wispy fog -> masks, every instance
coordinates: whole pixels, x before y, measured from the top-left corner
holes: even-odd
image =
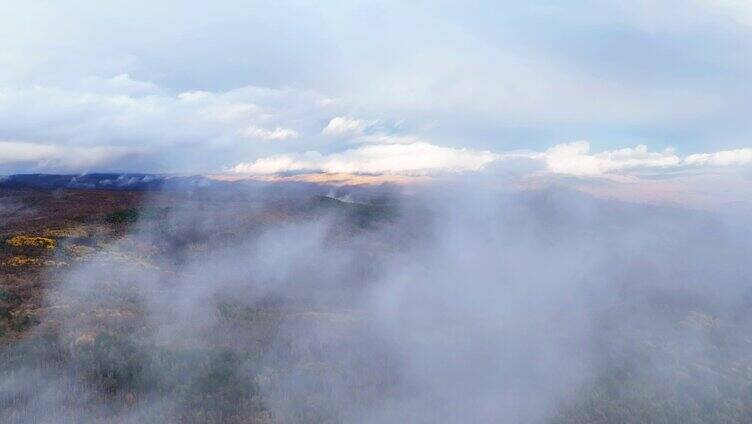
[[[0,420],[11,423],[54,422],[151,422],[538,423],[747,422],[752,416],[751,270],[747,263],[752,241],[747,229],[710,213],[600,199],[559,187],[520,191],[489,189],[476,184],[427,185],[415,193],[366,198],[355,193],[329,193],[333,197],[285,198],[237,194],[238,201],[155,195],[125,236],[101,242],[86,259],[52,273],[43,321],[32,338],[4,351],[0,384]]]

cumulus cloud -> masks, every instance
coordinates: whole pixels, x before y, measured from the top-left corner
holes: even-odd
[[[422,141],[390,144],[378,143],[325,155],[314,150],[301,154],[286,154],[263,157],[251,162],[243,162],[231,168],[233,172],[251,174],[268,174],[303,171],[343,173],[435,174],[445,172],[473,172],[482,171],[492,163],[496,163],[495,171],[509,168],[518,173],[537,174],[552,174],[591,177],[627,174],[631,172],[657,172],[664,170],[703,166],[729,167],[752,164],[752,149],[742,149],[709,153],[693,154],[681,159],[671,147],[662,151],[651,151],[644,145],[594,153],[590,153],[590,143],[583,141],[556,145],[544,151],[496,152],[443,147]],[[519,161],[524,161],[525,165],[521,167]]]
[[[362,136],[367,128],[373,125],[375,122],[362,120],[344,116],[340,116],[331,119],[327,125],[322,131],[322,134],[329,136],[342,137],[355,137]]]
[[[704,153],[689,155],[684,159],[684,163],[688,165],[699,165],[722,166],[736,166],[752,164],[752,148],[742,148],[744,149],[739,149],[709,153]]]
[[[442,147],[423,142],[408,144],[370,145],[326,155],[316,152],[309,152],[302,154],[277,155],[259,159],[253,162],[237,164],[231,170],[238,173],[259,174],[268,174],[293,171],[314,171],[336,173],[396,173],[421,175],[429,173],[479,171],[496,159],[497,155],[487,151],[479,151]]]
[[[181,164],[211,157],[208,169],[215,171],[237,157],[254,158],[282,153],[265,144],[254,151],[242,135],[250,126],[268,131],[272,139],[293,139],[291,133],[277,133],[276,128],[298,131],[302,151],[319,149],[323,142],[412,143],[406,134],[384,134],[380,140],[365,140],[383,129],[357,115],[385,122],[405,120],[417,126],[440,121],[431,142],[461,147],[471,133],[474,147],[498,151],[525,147],[515,140],[541,144],[540,134],[553,134],[572,141],[591,133],[603,134],[606,143],[627,133],[660,136],[682,148],[705,151],[713,139],[737,140],[748,134],[749,93],[741,89],[748,79],[751,60],[738,54],[750,39],[748,2],[706,0],[650,2],[607,1],[596,4],[576,0],[570,5],[485,2],[471,11],[449,1],[439,4],[387,1],[377,7],[361,4],[351,8],[279,3],[249,8],[247,2],[220,0],[221,8],[195,2],[184,8],[155,8],[148,2],[135,0],[127,10],[100,2],[71,5],[14,1],[7,16],[24,16],[23,20],[7,19],[0,28],[0,139],[33,140],[62,145],[147,146]],[[579,163],[591,162],[591,173],[601,171],[596,159],[579,157]],[[374,18],[386,25],[378,34],[372,31]],[[252,139],[267,140],[266,133],[251,130]],[[175,146],[186,146],[195,156],[179,153]],[[487,25],[487,16],[496,16],[495,25]]]
[[[269,130],[252,125],[241,131],[241,135],[246,138],[252,139],[269,140],[271,141],[276,140],[286,140],[298,138],[299,134],[297,131],[290,129],[278,127],[273,130]]]
[[[250,86],[224,91],[189,91],[170,93],[149,82],[136,80],[124,73],[111,78],[85,78],[75,87],[64,88],[52,86],[0,86],[0,140],[32,141],[56,152],[93,148],[118,150],[132,149],[152,152],[151,159],[161,164],[160,172],[197,172],[219,168],[229,157],[253,154],[258,147],[248,141],[284,141],[298,138],[301,130],[311,135],[318,133],[321,120],[338,110],[339,105],[322,106],[319,101],[327,97],[311,92],[289,89],[272,89]],[[1,151],[4,164],[16,163],[15,168],[6,165],[6,169],[20,169],[29,160]],[[115,164],[121,170],[144,171],[131,162]],[[45,162],[35,161],[35,170],[41,171]],[[24,148],[27,156],[34,149]]]
[[[557,145],[540,154],[530,155],[534,158],[540,158],[545,161],[547,168],[550,172],[562,174],[590,176],[603,174],[638,168],[663,168],[677,166],[681,161],[672,149],[667,149],[662,152],[650,152],[646,145],[639,145],[633,148],[626,148],[594,154],[590,154],[590,144],[584,140],[571,143]]]
[[[647,146],[643,145],[596,153],[590,153],[590,144],[584,140],[576,142],[556,145],[543,152],[532,152],[520,155],[533,159],[543,161],[546,166],[546,170],[551,173],[579,176],[595,176],[621,174],[632,172],[647,171],[658,172],[662,170],[694,168],[703,166],[708,167],[738,167],[752,164],[752,148],[746,148],[708,153],[698,153],[680,157],[673,148],[668,148],[662,151],[650,151]]]
[[[593,176],[617,173],[633,170],[645,170],[678,169],[701,166],[712,167],[738,167],[752,164],[752,148],[745,148],[707,153],[697,153],[682,157],[678,156],[672,147],[659,152],[651,152],[645,145],[591,154],[589,142],[579,141],[573,143],[557,145],[540,154],[532,154],[531,157],[544,160],[550,172],[562,174],[586,176]]]
[[[143,171],[138,165],[157,162],[159,172],[213,172],[227,166],[229,157],[256,159],[230,162],[229,169],[237,173],[264,174],[304,171],[425,175],[446,172],[474,172],[486,169],[494,162],[494,170],[515,166],[515,173],[539,174],[544,173],[585,177],[702,167],[736,167],[752,164],[752,148],[693,154],[682,157],[673,149],[652,152],[645,144],[593,153],[587,141],[560,144],[541,151],[500,151],[458,148],[464,143],[449,139],[434,139],[420,132],[412,133],[404,128],[420,128],[416,125],[384,125],[383,122],[402,122],[391,117],[379,117],[379,121],[362,119],[353,114],[345,101],[330,102],[328,97],[319,93],[295,89],[274,89],[250,86],[224,91],[195,90],[171,93],[148,81],[141,81],[124,73],[108,78],[88,77],[72,88],[49,86],[4,86],[0,88],[0,140],[6,140],[0,147],[0,170],[46,172],[59,170],[86,171],[92,168]],[[284,141],[302,138],[297,153],[268,141]],[[314,146],[327,145],[324,154]],[[520,171],[521,159],[527,171]],[[134,157],[150,159],[133,162]],[[329,121],[322,131],[320,124]]]

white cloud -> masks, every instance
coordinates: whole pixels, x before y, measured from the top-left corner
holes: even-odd
[[[146,94],[138,90],[148,90],[150,83],[115,77],[119,83],[112,86],[113,90],[102,90],[90,84],[82,89],[66,89],[49,86],[22,87],[0,86],[0,138],[41,140],[63,145],[83,142],[93,144],[111,145],[115,140],[126,140],[130,143],[147,140],[153,146],[212,141],[223,138],[230,139],[245,132],[273,139],[292,139],[296,132],[289,129],[289,121],[303,121],[303,125],[314,126],[320,117],[332,112],[317,104],[322,96],[315,93],[290,90],[277,90],[254,87],[244,87],[222,92],[192,91],[173,95],[157,90]]]
[[[25,19],[6,19],[0,27],[0,78],[2,85],[51,84],[70,89],[78,85],[81,78],[92,75],[112,76],[110,83],[139,93],[160,91],[136,81],[136,76],[157,81],[165,94],[183,90],[180,100],[195,101],[196,90],[257,84],[278,87],[299,87],[328,94],[315,102],[327,108],[342,100],[357,107],[331,111],[319,119],[318,134],[325,119],[344,116],[352,110],[365,110],[377,118],[437,119],[446,130],[520,127],[554,129],[569,126],[646,131],[679,128],[700,140],[710,130],[743,118],[750,98],[741,87],[747,78],[749,60],[738,52],[749,40],[749,33],[734,26],[718,24],[730,19],[750,22],[749,0],[635,1],[574,2],[565,6],[490,1],[468,12],[450,1],[426,9],[422,3],[383,1],[376,14],[363,4],[349,8],[308,4],[290,8],[282,2],[252,8],[239,1],[219,1],[220,7],[196,3],[184,8],[154,8],[149,2],[135,0],[127,10],[100,2],[83,2],[77,5],[15,1],[6,15]],[[373,18],[379,16],[387,28],[377,34],[370,30]],[[497,25],[487,26],[486,16],[498,16]],[[619,53],[609,57],[608,45],[619,46]],[[272,128],[283,123],[257,123],[261,128]],[[185,43],[197,35],[201,42]],[[15,138],[37,139],[24,134]],[[116,23],[110,16],[123,16]]]
[[[241,163],[233,167],[232,171],[237,173],[254,174],[272,174],[286,172],[308,170],[321,170],[321,164],[323,157],[319,152],[308,152],[304,154],[278,155],[265,158],[261,158],[251,163]]]
[[[148,82],[138,81],[125,74],[109,78],[85,78],[74,89],[51,86],[22,86],[0,85],[0,140],[32,141],[64,149],[88,148],[150,150],[150,162],[168,172],[200,172],[204,170],[215,170],[230,157],[253,154],[263,141],[282,141],[298,138],[302,131],[318,136],[321,120],[337,112],[340,106],[321,106],[320,101],[326,97],[313,92],[285,89],[278,90],[255,87],[243,87],[227,91],[187,91],[172,95]],[[21,160],[11,160],[11,154],[0,151],[5,167],[0,172],[22,169]],[[125,162],[116,166],[120,170],[144,171],[133,162]],[[244,140],[259,141],[257,145],[249,143]]]
[[[679,165],[682,160],[670,149],[660,152],[650,152],[645,145],[639,145],[633,148],[626,148],[594,154],[590,154],[590,144],[584,140],[571,143],[557,145],[540,154],[535,154],[531,157],[544,160],[550,172],[563,174],[589,176],[610,173],[639,168],[665,168]]]
[[[752,164],[752,148],[745,148],[733,150],[723,151],[712,153],[704,153],[689,155],[684,159],[684,163],[688,165],[728,166],[739,166]]]
[[[497,159],[497,155],[487,151],[479,151],[442,147],[423,142],[409,144],[371,145],[322,156],[319,152],[309,152],[302,154],[277,155],[259,159],[253,162],[239,164],[232,168],[233,172],[253,174],[269,174],[290,171],[301,171],[306,170],[333,173],[376,173],[422,175],[444,172],[457,172],[480,171],[487,165]]]
[[[252,174],[270,174],[294,171],[309,171],[339,173],[377,173],[415,175],[425,175],[446,172],[475,172],[484,170],[491,163],[497,163],[497,171],[513,167],[517,173],[538,174],[553,174],[592,177],[630,174],[700,166],[739,166],[752,164],[752,149],[742,149],[712,153],[696,154],[681,158],[671,148],[658,152],[651,151],[644,145],[590,154],[590,143],[583,141],[556,145],[542,152],[526,151],[496,153],[492,152],[442,147],[419,141],[412,143],[396,144],[374,144],[327,155],[312,151],[301,154],[287,154],[264,157],[252,162],[240,163],[232,168],[232,172]],[[530,161],[528,165],[520,167],[519,160]],[[543,166],[530,166],[537,163]]]
[[[675,153],[674,149],[669,148],[661,152],[652,152],[644,145],[639,145],[633,148],[625,148],[597,153],[590,153],[590,145],[585,140],[571,143],[556,145],[543,152],[531,152],[523,155],[532,159],[540,160],[545,163],[547,171],[551,173],[580,176],[596,176],[643,171],[658,171],[668,169],[676,169],[704,167],[735,167],[752,165],[752,148],[746,148],[708,153],[702,153],[692,154],[682,158]]]
[[[367,128],[373,125],[375,122],[356,119],[344,116],[340,116],[331,119],[326,127],[322,130],[322,134],[329,136],[342,137],[355,137],[362,136]]]
[[[329,172],[415,174],[480,171],[493,161],[501,168],[512,166],[512,162],[501,159],[521,159],[537,166],[529,167],[528,173],[548,173],[589,177],[681,168],[745,166],[752,163],[752,149],[746,148],[710,153],[697,153],[682,158],[673,150],[651,151],[644,145],[594,153],[586,141],[557,145],[543,151],[511,152],[475,150],[438,146],[431,140],[404,131],[402,126],[388,127],[342,113],[350,107],[341,102],[327,102],[328,97],[313,92],[289,89],[272,89],[248,86],[226,91],[188,91],[172,94],[149,82],[135,80],[127,74],[119,74],[111,78],[84,78],[76,89],[50,86],[0,86],[0,139],[11,140],[0,145],[0,163],[3,171],[30,169],[40,172],[59,169],[84,170],[92,166],[106,166],[126,170],[131,163],[154,163],[161,171],[196,172],[216,170],[231,157],[260,158],[255,161],[238,164],[233,168],[236,172],[259,173],[310,170]],[[299,153],[275,154],[275,144],[260,141],[283,141],[305,137]],[[301,152],[323,142],[327,142],[329,153]],[[320,122],[334,115],[322,132]],[[242,138],[260,143],[241,143]],[[351,143],[363,144],[354,149]]]
[[[178,94],[178,99],[185,102],[194,102],[208,99],[212,97],[212,92],[202,91],[198,91],[183,92]]]
[[[33,169],[40,168],[62,170],[80,170],[109,163],[129,155],[136,155],[143,152],[136,149],[128,148],[82,147],[65,148],[57,145],[16,141],[0,141],[0,166],[12,164],[25,164]]]
[[[378,133],[374,134],[363,135],[351,141],[358,143],[389,144],[410,144],[423,141],[418,137],[411,135],[385,134],[386,133]]]
[[[0,164],[7,164],[17,162],[34,162],[43,161],[55,156],[59,149],[53,145],[34,144],[30,143],[11,141],[0,141]]]
[[[298,138],[299,133],[295,130],[278,127],[273,130],[269,130],[252,125],[241,131],[241,135],[246,138],[253,139],[267,140],[271,141],[278,140],[286,140]]]
[[[82,84],[85,89],[91,92],[106,94],[131,95],[142,95],[155,94],[160,91],[159,87],[155,84],[151,82],[133,79],[129,74],[123,73],[110,78],[91,77],[83,79]]]

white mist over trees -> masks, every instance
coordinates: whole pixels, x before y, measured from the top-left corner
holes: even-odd
[[[48,293],[47,323],[32,337],[4,351],[0,415],[4,422],[426,422],[745,422],[752,412],[752,345],[748,339],[750,302],[749,230],[706,213],[602,200],[557,187],[520,192],[488,189],[474,183],[427,186],[416,194],[365,199],[355,191],[346,195],[366,203],[343,203],[327,197],[312,198],[238,193],[227,199],[154,195],[126,236],[111,241],[88,260],[50,278],[60,282]],[[270,219],[273,213],[290,214],[284,219]]]

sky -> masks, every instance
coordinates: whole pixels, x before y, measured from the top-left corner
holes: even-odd
[[[561,175],[582,178],[664,178],[674,174],[733,172],[747,182],[752,156],[750,111],[752,107],[752,4],[739,0],[588,1],[584,0],[519,2],[491,1],[231,1],[5,1],[0,9],[0,173],[78,173],[98,171],[264,175],[305,171],[413,175],[494,172]]]

